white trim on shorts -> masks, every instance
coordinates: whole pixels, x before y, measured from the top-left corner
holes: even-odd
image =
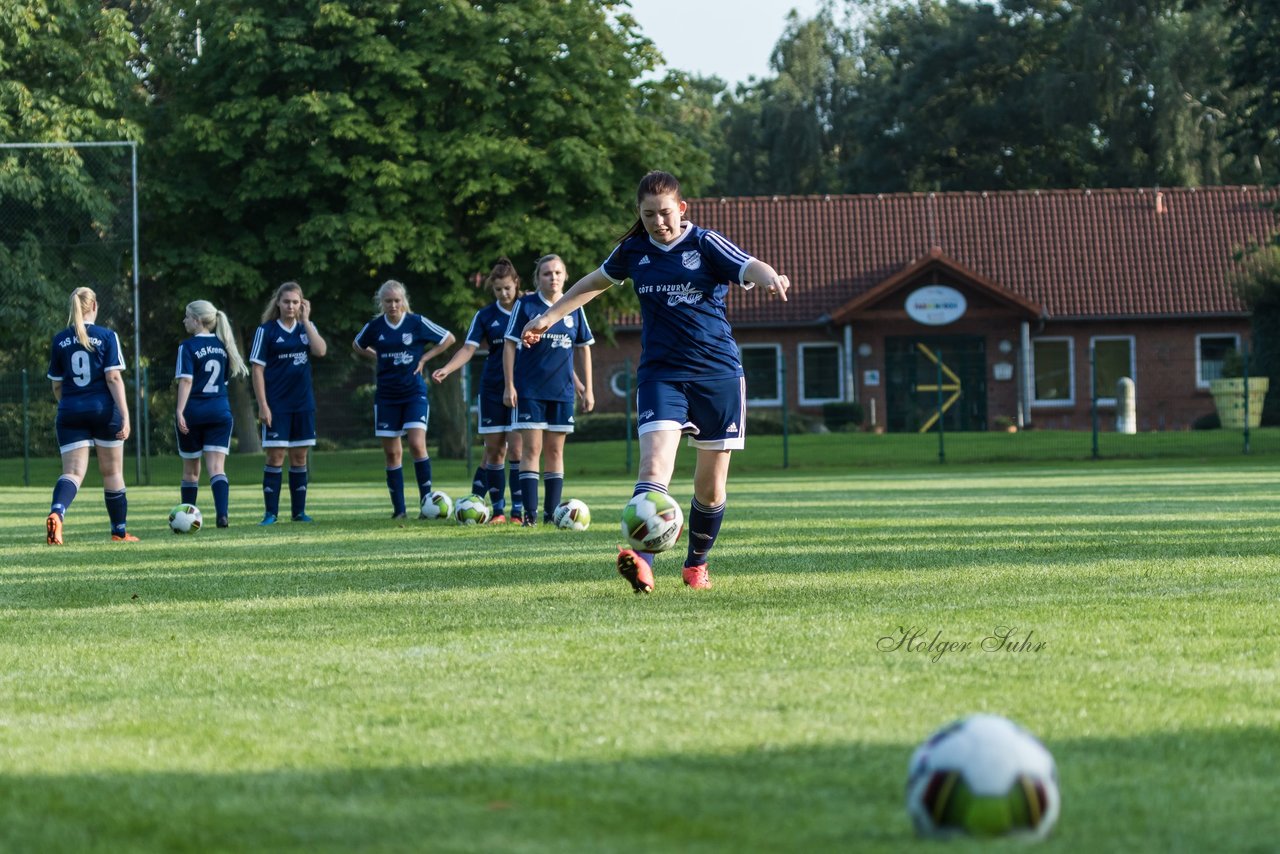
[[[375,436],[383,438],[397,438],[404,437],[410,429],[420,429],[425,432],[428,425],[424,422],[408,422],[403,425],[401,429],[397,430],[375,430]]]
[[[229,455],[230,451],[229,447],[204,445],[200,450],[193,452],[184,452],[180,450],[178,452],[179,457],[183,459],[201,459],[202,455],[208,453],[220,453],[225,455]]]
[[[308,440],[292,441],[268,440],[262,442],[262,448],[282,448],[305,447],[311,447],[316,445],[316,439],[310,439]]]
[[[61,454],[65,454],[69,452],[80,448],[93,447],[95,443],[93,439],[87,440],[80,440],[67,445],[61,445],[59,449]]]

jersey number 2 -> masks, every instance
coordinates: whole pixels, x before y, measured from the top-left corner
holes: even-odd
[[[221,368],[219,363],[211,361],[205,363],[205,369],[210,375],[202,391],[206,394],[217,394],[219,390],[218,382]]]

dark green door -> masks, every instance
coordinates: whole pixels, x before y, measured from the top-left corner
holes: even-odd
[[[986,429],[986,365],[985,340],[979,336],[886,337],[886,382],[887,427],[890,432],[929,432],[937,429],[940,391],[942,413],[941,420],[946,431],[977,431]]]

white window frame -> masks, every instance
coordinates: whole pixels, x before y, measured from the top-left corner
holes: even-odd
[[[1207,390],[1211,387],[1211,381],[1203,380],[1203,372],[1201,342],[1205,338],[1229,338],[1234,340],[1234,348],[1238,354],[1241,349],[1241,338],[1239,333],[1222,332],[1224,333],[1200,333],[1195,336],[1195,388]]]
[[[774,353],[775,383],[778,392],[777,396],[770,398],[752,397],[751,383],[747,381],[747,404],[757,406],[782,406],[782,395],[786,392],[783,383],[782,360],[782,347],[778,344],[761,343],[757,344],[739,344],[740,357],[744,363],[744,375],[745,373],[745,354],[747,350],[770,350]]]
[[[1130,335],[1103,335],[1090,337],[1091,352],[1096,352],[1096,343],[1102,341],[1118,341],[1125,340],[1129,342],[1130,355],[1128,376],[1136,384],[1138,379],[1136,375],[1136,336]],[[1097,403],[1101,406],[1116,406],[1118,401],[1114,393],[1108,397],[1097,397]],[[1091,394],[1096,393],[1092,386],[1094,379],[1094,373],[1091,369],[1090,378]]]
[[[1066,400],[1042,400],[1034,397],[1030,405],[1041,408],[1073,408],[1076,403],[1076,383],[1074,349],[1075,339],[1070,336],[1045,336],[1033,338],[1031,342],[1031,369],[1030,374],[1032,393],[1034,395],[1036,371],[1035,364],[1035,344],[1042,342],[1046,343],[1062,341],[1067,343],[1069,396]]]
[[[843,348],[839,342],[825,341],[799,343],[797,349],[798,373],[798,400],[800,405],[805,406],[821,405],[830,402],[843,402],[845,398]],[[824,397],[812,398],[805,396],[805,349],[835,349],[836,363],[837,395],[833,397]]]

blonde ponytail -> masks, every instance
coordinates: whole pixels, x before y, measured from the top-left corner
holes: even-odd
[[[220,310],[216,310],[215,334],[222,342],[227,353],[230,372],[232,376],[243,376],[248,375],[249,371],[236,345],[232,329],[226,314]]]
[[[70,308],[68,320],[68,325],[74,328],[76,338],[87,351],[93,348],[88,334],[84,317],[96,302],[96,293],[88,287],[79,287],[72,291],[70,298]]]
[[[187,315],[197,320],[205,331],[214,333],[220,340],[227,352],[230,374],[234,376],[243,376],[249,373],[248,369],[241,356],[236,345],[233,332],[226,314],[207,300],[197,300],[188,304],[186,308]]]

